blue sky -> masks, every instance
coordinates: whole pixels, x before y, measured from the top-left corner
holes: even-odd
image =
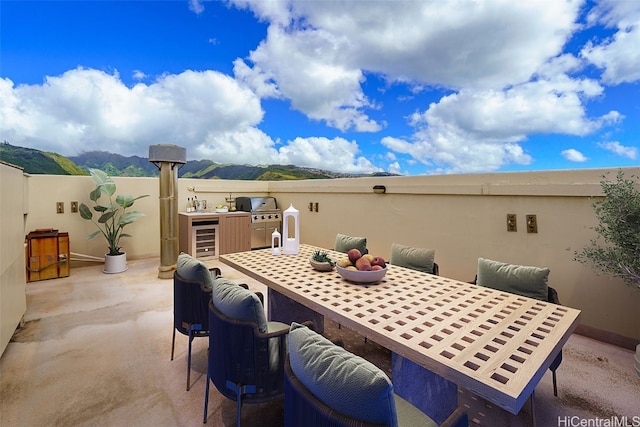
[[[71,156],[95,150],[147,157],[149,144],[175,144],[186,147],[188,158],[238,164],[292,164],[350,173],[388,172],[410,175],[636,166],[640,158],[640,0],[543,0],[522,2],[507,0],[424,0],[281,1],[253,0],[207,1],[0,1],[0,139],[13,144]]]

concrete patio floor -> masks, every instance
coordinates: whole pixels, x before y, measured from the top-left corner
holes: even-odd
[[[173,307],[172,280],[157,279],[158,259],[129,261],[129,271],[115,275],[103,274],[99,265],[72,269],[70,277],[27,283],[27,309],[24,326],[18,330],[0,360],[0,426],[202,426],[204,395],[206,376],[207,339],[194,339],[190,392],[186,390],[187,337],[177,333],[175,359],[170,360]],[[563,362],[558,370],[558,397],[553,396],[551,373],[547,372],[536,389],[536,417],[538,426],[616,425],[640,426],[640,383],[633,366],[633,352],[574,334],[563,349]],[[471,426],[531,426],[530,408],[527,403],[519,415],[512,415],[464,390],[459,391],[459,404],[468,410]],[[328,321],[327,335],[341,337],[349,350],[367,357],[384,369],[388,369],[388,351]],[[258,405],[243,405],[243,426],[282,426],[282,401]],[[207,426],[232,426],[235,422],[235,404],[222,396],[211,386]],[[251,289],[266,292],[263,285],[216,261],[208,261],[207,265],[220,267],[224,276],[248,284]],[[622,423],[626,424],[596,424],[597,420]]]

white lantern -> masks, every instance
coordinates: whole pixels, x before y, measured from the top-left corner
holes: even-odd
[[[282,244],[281,239],[281,235],[276,228],[272,234],[271,249],[272,247],[272,255],[276,256],[281,254],[281,248]]]
[[[291,204],[289,208],[284,211],[283,216],[283,254],[298,254],[300,241],[299,236],[299,211]],[[293,220],[293,235],[291,235],[290,226],[290,220]]]

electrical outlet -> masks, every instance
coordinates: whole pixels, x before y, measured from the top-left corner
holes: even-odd
[[[319,203],[317,202],[315,202],[314,207],[315,212],[318,212],[319,210]]]
[[[507,214],[507,231],[510,232],[517,232],[517,215],[515,214]]]
[[[70,204],[70,211],[73,213],[77,213],[78,211],[78,202],[76,201],[71,201]]]
[[[56,205],[56,210],[58,214],[63,214],[64,212],[64,202],[57,202]]]
[[[538,232],[537,219],[536,215],[529,214],[531,215],[526,215],[527,231],[527,233],[536,233]]]

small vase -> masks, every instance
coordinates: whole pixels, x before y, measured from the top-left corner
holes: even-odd
[[[108,274],[112,274],[124,272],[128,269],[126,257],[126,252],[118,255],[105,255],[105,263],[103,272]]]

